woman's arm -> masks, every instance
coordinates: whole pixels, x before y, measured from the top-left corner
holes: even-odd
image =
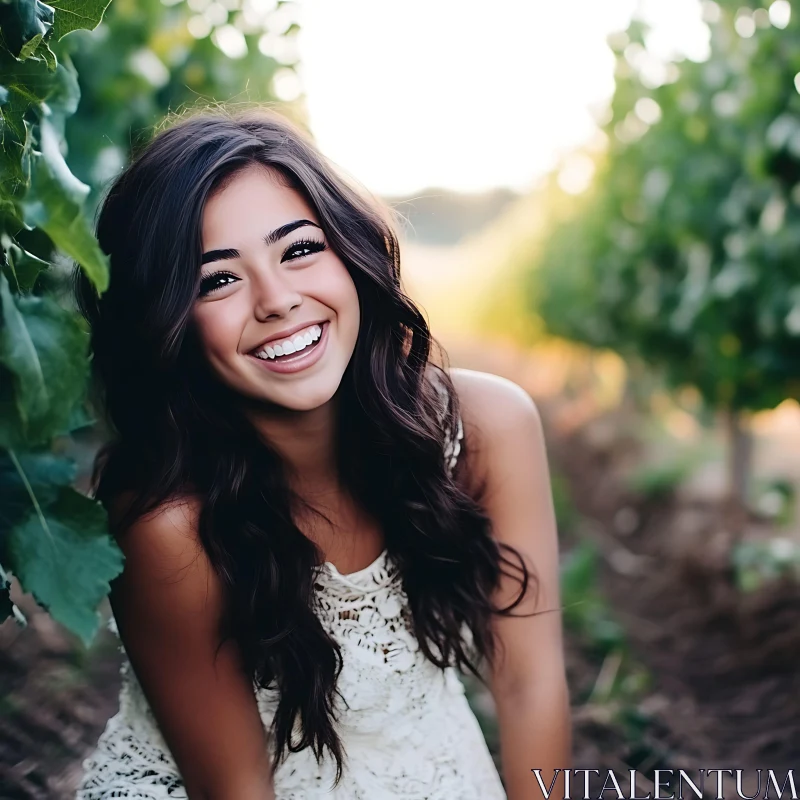
[[[189,498],[146,515],[117,538],[126,558],[124,572],[112,587],[111,601],[120,634],[133,668],[180,771],[190,800],[274,800],[271,763],[266,735],[257,707],[253,686],[244,673],[237,646],[229,641],[216,653],[219,642],[219,623],[223,609],[223,589],[198,540],[197,530],[200,502]],[[112,509],[111,522],[122,507],[120,502]]]
[[[453,370],[453,380],[458,392],[468,443],[468,482],[472,491],[485,481],[482,504],[492,521],[495,539],[516,547],[524,557],[533,579],[531,589],[512,614],[547,611],[532,617],[494,617],[501,659],[493,666],[490,683],[498,714],[503,773],[509,800],[539,800],[544,796],[532,770],[537,768],[548,791],[556,769],[560,769],[550,795],[554,800],[564,797],[563,770],[571,768],[571,732],[570,709],[564,662],[560,601],[557,535],[544,439],[540,418],[534,402],[518,385],[496,376],[464,370]],[[506,608],[517,596],[520,588],[517,579],[504,577],[495,602]]]

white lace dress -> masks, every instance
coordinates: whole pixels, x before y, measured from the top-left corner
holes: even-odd
[[[320,620],[342,648],[343,666],[337,686],[347,705],[337,696],[338,730],[346,755],[343,778],[334,790],[335,761],[326,753],[319,766],[309,748],[289,755],[274,773],[276,800],[506,800],[504,789],[477,721],[466,700],[463,685],[453,667],[442,672],[422,654],[408,622],[410,614],[398,571],[385,550],[369,567],[344,576],[328,561],[316,569]],[[109,721],[94,753],[84,761],[84,776],[75,800],[176,800],[187,796],[181,777],[128,661],[124,662],[119,712]],[[268,730],[277,704],[277,690],[260,690],[256,694],[263,721]],[[450,469],[454,467],[463,433],[461,422],[456,436],[452,437],[447,456]]]

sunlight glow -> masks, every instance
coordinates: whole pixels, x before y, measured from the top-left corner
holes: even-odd
[[[206,18],[206,17],[200,14],[196,14],[189,18],[187,25],[189,32],[194,38],[199,39],[204,38],[210,34],[212,30],[212,26]]]
[[[287,68],[281,68],[276,71],[272,78],[273,88],[276,96],[281,100],[287,102],[293,101],[300,96],[302,89],[299,79],[295,70]]]
[[[657,124],[660,120],[662,116],[662,112],[660,107],[656,101],[648,97],[642,97],[635,103],[635,112],[638,117],[649,126]]]
[[[575,195],[582,193],[588,188],[595,171],[595,165],[590,157],[579,152],[570,155],[566,160],[558,176],[558,184],[565,192]]]
[[[471,14],[459,0],[300,0],[299,76],[305,93],[311,129],[324,153],[372,191],[383,194],[411,193],[430,186],[473,192],[504,185],[524,192],[570,152],[595,137],[599,117],[613,90],[613,56],[605,40],[610,33],[625,29],[638,4],[651,27],[642,73],[653,86],[675,80],[676,68],[668,61],[679,53],[698,61],[708,56],[708,31],[701,19],[700,0],[603,0],[498,0]],[[650,107],[642,112],[650,124],[656,111]],[[639,133],[632,121],[629,134]]]
[[[225,24],[228,17],[228,11],[220,2],[213,2],[207,7],[203,13],[203,15],[214,28]]]
[[[227,24],[216,29],[212,35],[212,40],[221,51],[228,57],[232,59],[242,58],[247,55],[248,49],[246,41],[244,36],[240,30],[232,25]]]
[[[738,34],[743,38],[750,38],[755,34],[756,28],[756,23],[752,11],[748,8],[740,8],[735,18],[734,26]]]
[[[785,29],[788,25],[791,18],[791,7],[788,0],[775,0],[770,6],[768,11],[771,24],[778,28]]]

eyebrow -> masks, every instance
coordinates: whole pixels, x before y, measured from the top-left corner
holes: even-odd
[[[300,227],[308,226],[312,226],[321,230],[321,226],[307,219],[298,219],[283,225],[270,232],[263,237],[263,241],[269,246],[275,243]],[[208,251],[202,255],[201,265],[221,260],[235,259],[240,257],[239,251],[231,248]]]

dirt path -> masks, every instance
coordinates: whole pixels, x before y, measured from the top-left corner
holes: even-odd
[[[0,703],[0,797],[4,800],[72,800],[79,779],[82,760],[96,741],[107,720],[117,709],[120,655],[111,633],[101,632],[89,652],[69,637],[31,602],[21,604],[29,622],[27,629],[19,629],[13,622],[0,626],[0,675],[3,679]]]
[[[722,764],[744,769],[787,769],[800,762],[800,674],[795,663],[800,650],[800,586],[789,581],[774,584],[749,595],[737,590],[727,554],[730,543],[725,519],[718,506],[669,498],[642,504],[614,483],[615,462],[623,448],[619,442],[607,448],[590,447],[587,429],[570,438],[552,443],[552,457],[566,475],[576,508],[591,522],[582,526],[583,534],[594,541],[603,555],[603,587],[636,657],[653,675],[653,688],[641,701],[656,735],[654,743],[672,768],[707,768]]]

